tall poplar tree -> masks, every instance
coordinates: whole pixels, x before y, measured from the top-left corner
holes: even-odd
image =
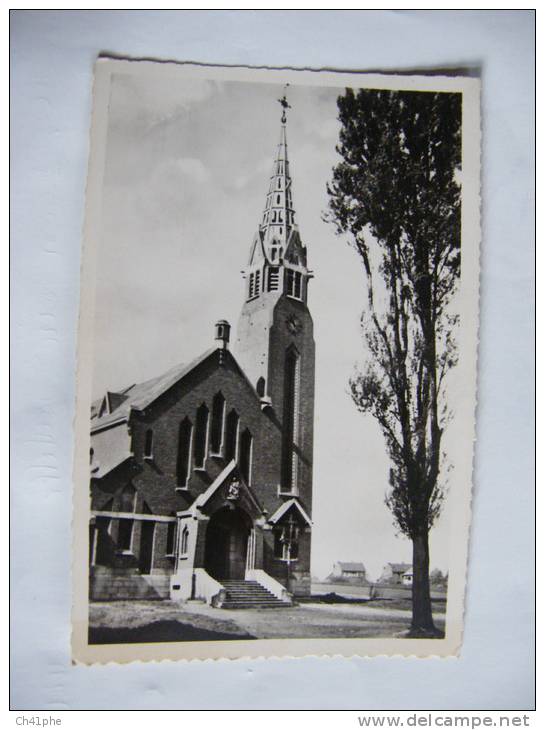
[[[445,391],[445,375],[457,362],[454,334],[458,320],[451,303],[460,277],[461,253],[461,202],[458,175],[461,165],[461,95],[453,93],[348,90],[337,99],[341,129],[337,150],[343,160],[336,165],[328,188],[329,210],[325,217],[334,223],[339,234],[349,234],[349,240],[363,263],[368,299],[362,318],[365,352],[364,365],[350,380],[351,395],[359,411],[373,415],[382,430],[391,464],[386,502],[400,531],[413,542],[412,626],[409,636],[437,636],[432,616],[429,575],[429,532],[441,510],[446,466],[441,444],[449,412]]]

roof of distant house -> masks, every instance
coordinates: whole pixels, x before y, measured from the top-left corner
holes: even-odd
[[[393,572],[400,572],[405,573],[408,569],[412,569],[412,565],[409,563],[388,563],[388,564],[391,568]]]
[[[338,562],[338,564],[341,569],[342,570],[350,572],[365,572],[365,568],[362,562]]]

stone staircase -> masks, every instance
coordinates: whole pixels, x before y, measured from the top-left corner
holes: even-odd
[[[221,608],[232,609],[263,608],[284,608],[291,607],[293,603],[283,601],[277,598],[269,591],[255,581],[237,580],[221,580],[227,594],[221,604]]]

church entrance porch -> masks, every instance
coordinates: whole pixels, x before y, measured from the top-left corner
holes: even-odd
[[[207,527],[205,549],[205,570],[212,577],[220,582],[227,580],[244,580],[245,574],[248,544],[252,523],[246,512],[239,508],[230,506],[226,506],[215,512],[211,517]]]

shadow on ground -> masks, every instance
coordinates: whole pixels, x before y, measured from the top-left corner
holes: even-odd
[[[195,627],[189,624],[185,624],[174,620],[162,620],[141,626],[130,628],[89,627],[88,644],[150,643],[181,641],[209,641],[232,640],[246,640],[257,638],[246,632],[235,634]]]

